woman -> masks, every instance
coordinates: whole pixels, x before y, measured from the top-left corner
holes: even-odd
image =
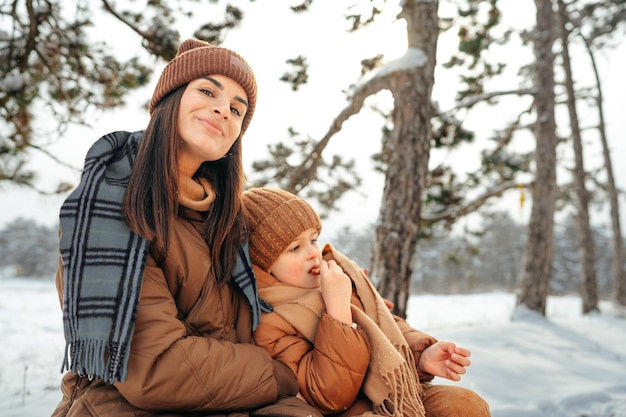
[[[262,306],[256,294],[256,285],[247,260],[241,199],[243,184],[241,138],[250,123],[256,105],[256,80],[248,64],[237,53],[192,38],[182,43],[175,58],[164,68],[150,103],[150,122],[145,132],[114,132],[98,140],[88,152],[81,182],[61,207],[61,261],[56,281],[63,308],[67,354],[62,367],[69,369],[62,381],[63,398],[52,416],[112,416],[193,415],[250,415],[319,416],[316,412],[294,397],[299,387],[291,371],[253,343],[251,333],[258,323]]]

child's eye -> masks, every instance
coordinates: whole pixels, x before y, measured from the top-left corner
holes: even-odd
[[[312,239],[311,242],[312,245],[317,246],[318,240],[319,239]]]
[[[288,250],[291,252],[294,252],[298,250],[299,249],[299,245],[297,245],[292,247]]]

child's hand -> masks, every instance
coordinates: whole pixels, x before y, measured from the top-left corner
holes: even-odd
[[[352,292],[352,284],[350,279],[335,261],[331,260],[327,262],[323,261],[320,265],[320,282],[321,290],[327,313],[337,320],[346,323],[352,323],[352,316],[350,308],[350,304]]]
[[[421,370],[430,374],[455,381],[459,381],[462,375],[466,373],[466,367],[472,365],[469,359],[470,351],[466,349],[458,347],[453,342],[440,341],[425,349],[420,356],[418,365]]]

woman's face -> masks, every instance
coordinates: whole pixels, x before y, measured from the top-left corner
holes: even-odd
[[[204,77],[190,82],[185,89],[181,99],[178,118],[178,133],[182,141],[179,150],[179,166],[190,175],[194,173],[201,164],[206,161],[214,161],[224,157],[240,134],[242,123],[247,110],[247,96],[244,89],[235,81],[228,77],[219,74]]]

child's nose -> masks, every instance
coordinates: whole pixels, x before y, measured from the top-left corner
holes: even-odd
[[[321,252],[319,248],[313,245],[310,246],[309,257],[310,259],[319,258],[321,259]]]

